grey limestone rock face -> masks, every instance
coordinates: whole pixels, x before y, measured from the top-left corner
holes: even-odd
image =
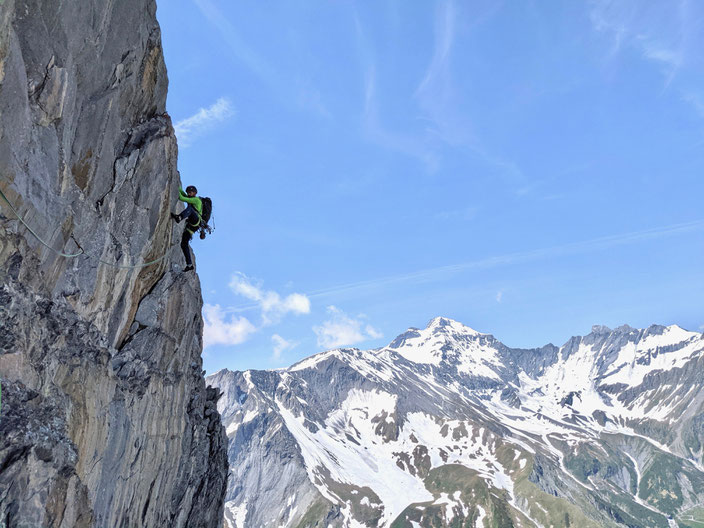
[[[176,243],[179,233],[168,214],[176,202],[179,182],[176,139],[165,107],[167,79],[154,0],[47,2],[36,0],[5,0],[0,3],[0,188],[27,223],[52,249],[45,247],[22,225],[6,203],[0,199],[0,379],[3,389],[0,430],[0,522],[8,526],[220,526],[227,475],[227,441],[216,407],[219,391],[206,387],[202,371],[202,299],[197,274],[181,274],[182,256]],[[154,265],[136,268],[110,266],[130,266],[156,260]],[[56,252],[81,255],[66,259]]]

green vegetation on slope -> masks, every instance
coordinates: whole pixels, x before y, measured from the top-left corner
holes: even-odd
[[[409,505],[392,523],[392,528],[411,528],[414,521],[424,527],[443,528],[474,528],[476,519],[481,515],[477,506],[481,506],[485,513],[484,524],[486,528],[514,528],[515,514],[506,499],[505,491],[489,487],[476,471],[460,465],[452,464],[433,469],[425,480],[426,487],[435,497],[436,501]],[[448,512],[446,504],[435,504],[442,494],[455,503],[461,503]]]
[[[333,505],[327,499],[320,497],[317,501],[312,504],[298,523],[294,528],[327,528],[326,518]]]
[[[686,510],[676,517],[681,528],[704,528],[704,507],[699,506],[688,510]]]

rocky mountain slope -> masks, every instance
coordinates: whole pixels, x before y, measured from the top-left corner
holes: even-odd
[[[161,526],[220,526],[227,471],[226,438],[216,409],[217,391],[205,386],[200,355],[202,347],[201,293],[197,275],[180,273],[183,258],[177,245],[179,230],[170,223],[169,210],[176,205],[179,176],[176,168],[177,146],[171,122],[165,111],[167,81],[154,0],[51,2],[35,0],[0,0],[0,189],[31,227],[52,249],[43,246],[17,219],[7,203],[0,199],[0,381],[2,388],[0,424],[0,526],[104,527]],[[153,266],[121,268],[161,258]],[[67,259],[56,252],[80,255]]]
[[[380,350],[339,349],[317,354],[287,369],[275,371],[218,372],[207,379],[225,393],[218,405],[227,429],[231,471],[225,513],[228,526],[358,526],[567,527],[698,527],[704,523],[704,335],[674,326],[642,329],[595,327],[588,336],[571,338],[564,346],[526,350],[508,348],[492,336],[478,332],[452,320],[436,318],[423,330],[411,329]]]

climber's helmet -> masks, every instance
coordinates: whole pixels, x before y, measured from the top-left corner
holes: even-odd
[[[191,185],[186,188],[186,193],[190,196],[195,196],[197,193],[197,189],[196,187]]]

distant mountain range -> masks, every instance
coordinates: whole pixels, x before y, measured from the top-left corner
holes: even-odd
[[[704,335],[674,326],[652,326],[646,329],[594,327],[588,336],[571,338],[565,345],[528,349],[509,348],[491,336],[445,318],[436,318],[423,330],[411,328],[385,347],[376,350],[338,349],[319,353],[284,370],[233,372],[223,370],[209,377],[208,382],[225,392],[217,404],[228,432],[230,473],[225,514],[227,527],[431,527],[691,527],[704,527]]]

